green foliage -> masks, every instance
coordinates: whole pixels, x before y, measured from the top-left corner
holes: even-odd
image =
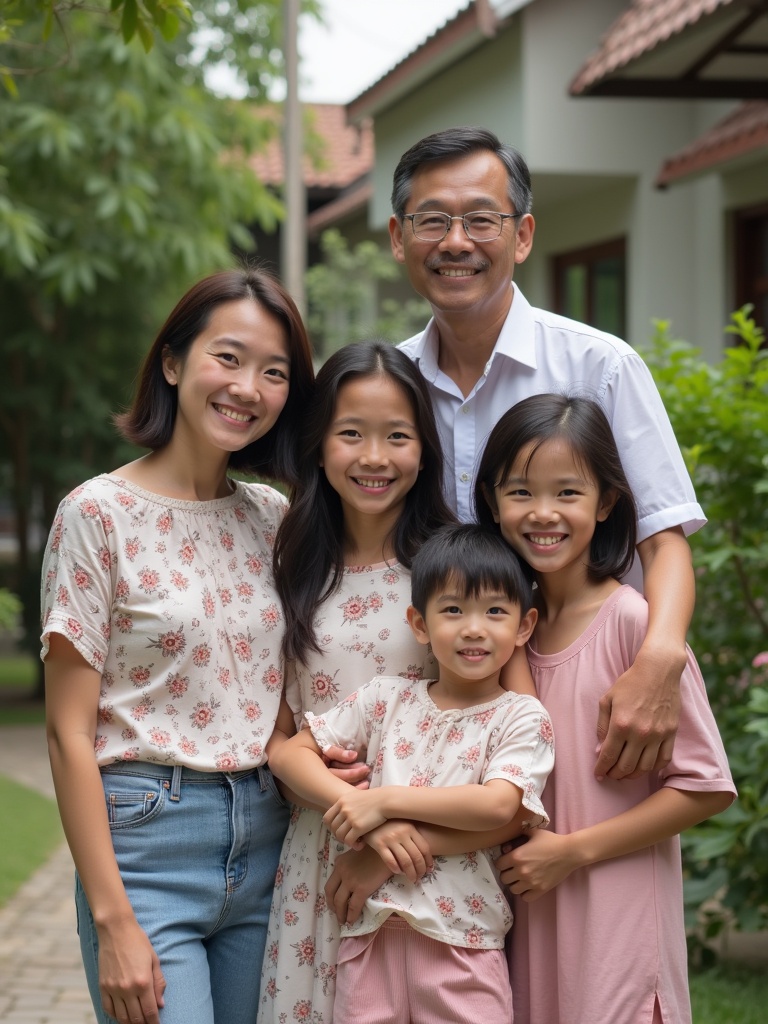
[[[703,671],[739,793],[739,801],[723,814],[691,831],[682,839],[690,876],[685,888],[690,924],[698,923],[705,938],[715,933],[729,917],[745,930],[765,926],[768,915],[768,690],[768,532],[768,350],[761,348],[765,337],[745,308],[735,313],[727,330],[737,339],[716,366],[706,363],[692,345],[670,338],[668,323],[659,323],[651,351],[643,353],[658,385],[709,522],[691,541],[697,580],[696,608],[689,638]],[[696,910],[704,902],[706,911]]]
[[[22,609],[22,604],[18,597],[6,588],[0,587],[0,630],[9,630],[15,626]]]
[[[324,261],[308,269],[305,277],[309,310],[307,321],[318,354],[323,358],[350,342],[376,337],[395,343],[403,340],[422,327],[431,316],[430,306],[421,299],[410,299],[404,302],[378,294],[382,285],[400,280],[400,272],[390,253],[371,241],[360,242],[352,250],[338,230],[332,229],[323,233],[321,240]]]
[[[196,4],[195,21],[181,23],[172,43],[158,35],[150,53],[124,39],[90,9],[71,8],[62,31],[52,32],[45,44],[46,70],[15,77],[17,98],[0,101],[0,305],[2,309],[3,385],[0,389],[0,483],[7,484],[15,515],[20,556],[14,575],[2,581],[22,598],[30,644],[35,645],[40,554],[34,549],[35,526],[46,533],[60,496],[84,478],[120,465],[137,454],[117,438],[111,416],[128,402],[140,359],[174,300],[199,276],[233,263],[232,247],[249,248],[251,224],[273,227],[283,213],[279,200],[255,177],[247,161],[276,134],[275,119],[255,116],[253,105],[217,97],[205,85],[207,50],[197,43],[197,33],[207,28],[216,40],[219,21],[247,6],[243,24],[232,18],[238,59],[252,51],[254,71],[245,75],[250,93],[266,103],[265,85],[282,73],[274,44],[282,1],[203,0]],[[14,29],[14,43],[36,47],[45,32],[43,3],[24,6],[22,22]],[[146,1],[140,9],[155,13],[163,6]]]
[[[0,907],[34,871],[43,864],[64,838],[55,802],[0,776],[0,804],[3,808],[3,841],[0,845]]]

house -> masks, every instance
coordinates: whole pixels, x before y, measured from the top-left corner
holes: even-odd
[[[524,154],[532,171],[536,233],[533,252],[514,277],[530,301],[616,332],[638,347],[648,343],[654,318],[671,320],[676,334],[695,343],[712,359],[720,352],[730,311],[745,301],[755,302],[762,324],[768,322],[768,3],[758,0],[473,0],[385,75],[346,106],[349,123],[372,126],[376,157],[369,178],[359,178],[343,196],[312,214],[314,228],[337,224],[346,232],[386,239],[392,173],[400,155],[419,137],[453,124],[484,124]]]
[[[345,209],[351,205],[354,210],[358,203],[367,201],[370,194],[369,173],[373,163],[373,136],[370,122],[363,118],[356,123],[348,122],[344,105],[315,103],[304,105],[305,129],[305,156],[303,173],[307,199],[308,265],[319,262],[321,257],[318,241],[323,228],[331,224],[340,227],[352,243],[369,236],[366,225],[360,225],[361,237],[355,237],[355,229],[346,222]],[[280,192],[285,181],[283,145],[280,138],[274,138],[265,149],[249,158],[251,168],[260,181]],[[280,268],[280,232],[253,228],[257,256],[279,274]],[[269,116],[280,116],[277,107],[269,112]],[[264,116],[264,109],[259,109],[260,116]]]

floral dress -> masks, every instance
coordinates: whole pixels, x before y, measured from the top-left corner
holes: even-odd
[[[325,905],[324,887],[339,854],[349,849],[336,841],[323,824],[320,812],[294,807],[278,870],[262,976],[262,993],[258,1024],[280,1024],[298,1021],[331,1024],[340,929],[335,916]],[[437,667],[427,648],[417,642],[407,623],[406,610],[410,602],[410,574],[401,565],[345,568],[340,589],[321,606],[314,625],[324,653],[310,655],[310,664],[286,667],[286,697],[300,723],[303,710],[321,715],[375,676],[396,676],[414,680],[433,677]]]

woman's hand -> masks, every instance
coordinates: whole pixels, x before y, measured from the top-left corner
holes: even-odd
[[[503,883],[515,894],[520,896],[527,902],[533,902],[555,887],[579,866],[573,853],[569,835],[562,835],[537,828],[530,833],[527,840],[508,852],[502,854],[495,862]]]
[[[392,874],[403,874],[410,882],[414,882],[433,869],[433,860],[429,844],[416,826],[410,821],[393,819],[367,833],[364,838],[365,844],[375,851]]]
[[[158,958],[144,931],[135,920],[128,925],[123,925],[115,935],[99,928],[99,983],[103,1009],[122,1024],[159,1024],[159,1009],[164,1006],[164,992],[166,984]]]
[[[372,848],[365,846],[360,850],[351,850],[338,856],[333,870],[325,886],[325,893],[327,905],[335,914],[340,924],[353,924],[361,914],[365,900],[377,890],[393,874]]]

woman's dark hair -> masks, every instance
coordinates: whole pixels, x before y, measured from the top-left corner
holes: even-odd
[[[521,608],[521,614],[525,614],[532,606],[532,589],[517,555],[496,532],[477,524],[448,525],[433,534],[422,546],[413,560],[411,571],[412,590],[411,603],[423,615],[426,609],[428,601],[448,585],[456,585],[465,597],[475,598],[483,591],[501,592]]]
[[[625,475],[610,425],[601,407],[593,399],[552,394],[540,394],[525,399],[508,410],[495,426],[489,437],[480,462],[475,485],[475,511],[479,522],[498,531],[493,515],[494,490],[509,474],[521,451],[527,451],[526,468],[538,448],[551,439],[562,438],[570,445],[576,461],[596,482],[602,496],[612,490],[617,498],[606,520],[596,524],[589,555],[588,578],[596,582],[612,577],[619,578],[627,573],[634,557],[637,531],[637,510],[630,486]]]
[[[418,368],[404,353],[386,343],[377,341],[352,344],[334,353],[318,372],[314,392],[302,423],[302,441],[298,467],[298,481],[292,492],[290,506],[278,530],[274,550],[275,581],[283,606],[286,625],[283,647],[285,657],[306,663],[311,652],[321,652],[314,630],[314,619],[318,606],[340,586],[344,565],[344,517],[341,501],[320,465],[322,445],[334,417],[339,389],[350,381],[378,377],[388,378],[401,388],[411,404],[422,449],[422,469],[406,497],[404,509],[392,532],[392,546],[399,562],[408,568],[418,548],[438,527],[456,520],[445,502],[442,490],[443,456],[428,390]]]
[[[225,270],[211,275],[196,283],[179,301],[160,330],[143,363],[131,409],[115,417],[115,422],[122,435],[134,444],[156,450],[169,444],[174,428],[177,409],[177,388],[168,383],[163,372],[163,358],[166,353],[183,359],[193,342],[206,328],[215,309],[224,304],[249,299],[275,318],[284,328],[290,361],[290,383],[287,401],[274,426],[264,435],[242,449],[231,453],[229,463],[232,468],[249,473],[259,473],[290,484],[296,477],[296,454],[299,444],[297,429],[301,411],[309,400],[314,376],[310,343],[296,305],[277,279],[262,269]]]
[[[403,154],[394,172],[391,202],[393,213],[401,221],[410,197],[413,176],[420,167],[431,162],[456,159],[484,151],[490,152],[499,158],[505,167],[508,179],[508,197],[516,214],[529,214],[532,207],[532,194],[530,172],[522,155],[512,147],[502,143],[495,134],[488,130],[477,126],[460,126],[446,129],[422,138]]]

